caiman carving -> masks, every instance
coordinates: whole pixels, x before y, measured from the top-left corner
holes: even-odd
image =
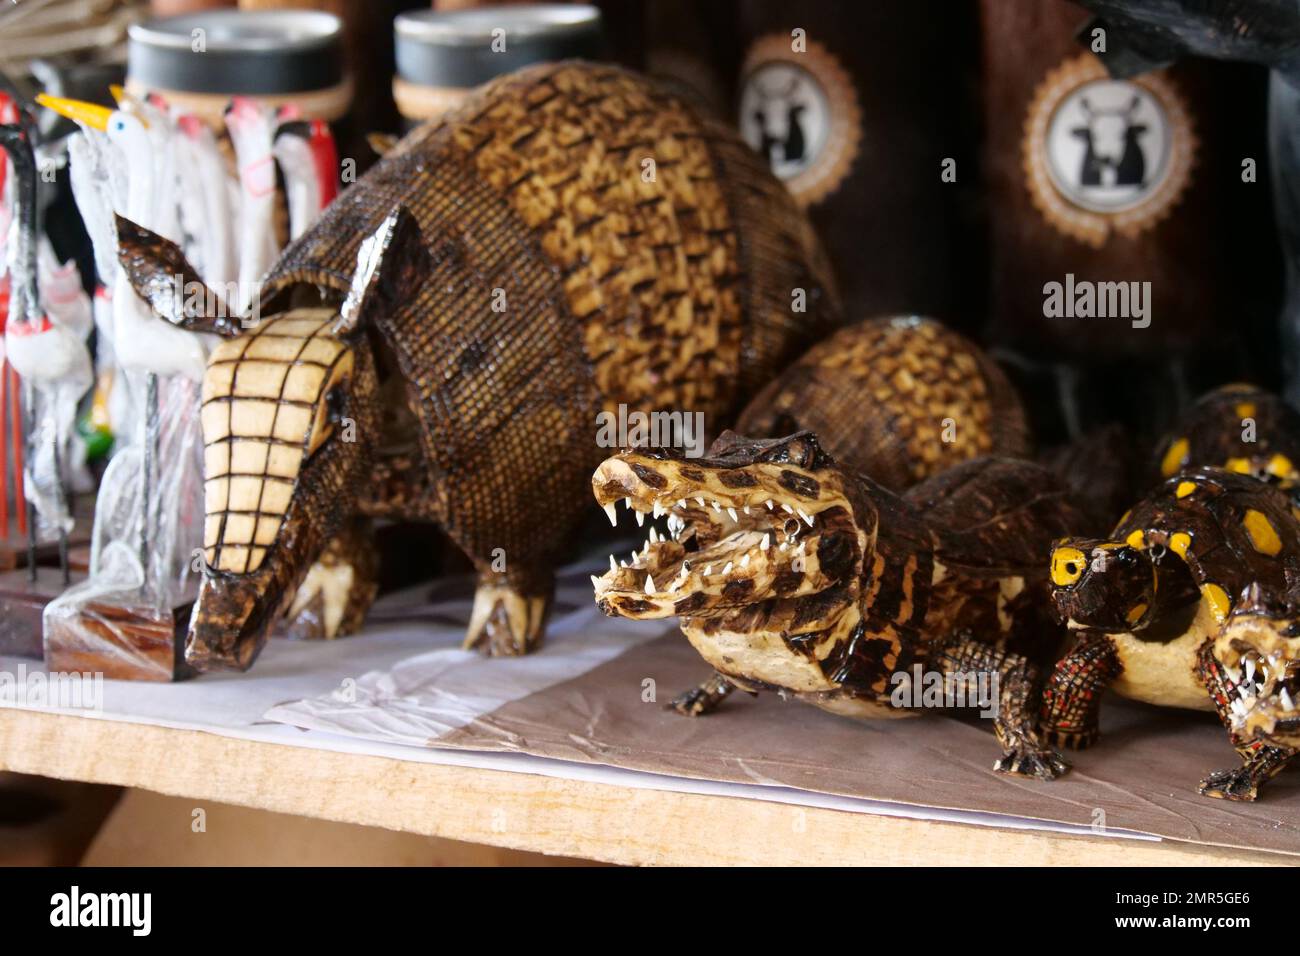
[[[1005,752],[995,765],[1001,771],[1052,779],[1067,768],[1060,757],[1040,743],[1035,729],[1041,677],[1058,650],[1064,630],[1052,620],[1043,558],[1053,541],[1080,521],[1062,486],[1046,469],[1028,462],[988,457],[961,463],[900,496],[834,462],[810,432],[773,440],[753,440],[724,432],[704,459],[675,458],[670,452],[625,451],[601,463],[592,480],[596,499],[613,515],[618,501],[639,513],[667,517],[667,533],[655,531],[631,564],[617,565],[593,581],[597,603],[606,614],[640,619],[679,616],[685,636],[715,670],[715,676],[674,703],[683,714],[705,714],[736,687],[751,691],[774,690],[840,714],[862,717],[905,716],[915,711],[893,707],[891,697],[901,675],[910,675],[916,665],[956,682],[995,675],[999,689],[994,726]]]
[[[533,67],[491,83],[450,115],[407,136],[284,252],[261,286],[261,322],[255,329],[171,292],[175,276],[196,279],[174,246],[122,222],[122,259],[137,291],[167,319],[231,338],[215,352],[205,385],[204,424],[209,456],[207,568],[191,623],[187,655],[198,667],[247,667],[318,556],[356,513],[435,519],[474,561],[481,576],[466,642],[495,654],[523,654],[540,641],[553,587],[553,569],[587,502],[585,480],[604,454],[594,441],[600,411],[664,409],[725,416],[838,319],[827,268],[806,220],[757,156],[734,134],[644,78],[613,67],[573,63]],[[390,401],[408,407],[418,442],[383,433]],[[353,623],[360,615],[335,604],[330,619]],[[792,310],[794,289],[805,290],[806,309]],[[386,448],[402,449],[399,460],[385,460]]]

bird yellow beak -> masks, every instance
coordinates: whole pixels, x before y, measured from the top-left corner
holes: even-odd
[[[78,100],[52,96],[42,93],[37,95],[36,99],[39,104],[81,124],[100,131],[107,131],[109,119],[114,111],[102,106]]]
[[[124,87],[118,84],[109,84],[109,90],[114,100],[119,106],[123,106],[124,100],[128,97]]]

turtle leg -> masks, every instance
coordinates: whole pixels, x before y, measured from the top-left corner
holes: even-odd
[[[1046,742],[1056,746],[1083,750],[1099,737],[1099,715],[1103,690],[1123,671],[1111,639],[1101,632],[1089,631],[1083,634],[1066,656],[1057,663],[1043,693],[1040,730]]]
[[[1293,749],[1259,744],[1240,748],[1244,763],[1242,767],[1214,772],[1201,781],[1198,791],[1202,795],[1214,798],[1248,802],[1257,799],[1259,787],[1281,771],[1299,751]]]
[[[293,639],[330,639],[355,632],[359,629],[378,589],[377,565],[373,526],[369,517],[356,516],[348,521],[342,532],[330,541],[310,569],[294,596],[285,619],[284,632]]]
[[[994,717],[994,730],[1005,752],[994,764],[994,769],[999,772],[1050,780],[1066,772],[1070,768],[1061,757],[1042,742],[1036,728],[1042,677],[1040,669],[1025,657],[994,645],[982,643],[966,634],[950,639],[941,650],[937,664],[944,674],[946,686],[967,685],[973,680],[996,678],[997,708]]]
[[[723,700],[735,690],[735,685],[720,674],[716,673],[699,685],[680,694],[671,700],[667,708],[685,716],[695,717],[708,714],[716,710]]]
[[[549,571],[532,571],[525,573],[510,571],[499,572],[481,563],[478,567],[478,579],[471,616],[463,645],[465,649],[478,648],[490,656],[519,656],[535,650],[541,643],[554,592],[554,575]]]

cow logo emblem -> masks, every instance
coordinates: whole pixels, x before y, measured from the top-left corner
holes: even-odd
[[[1174,86],[1160,73],[1127,80],[1111,79],[1098,59],[1086,53],[1061,65],[1049,74],[1036,91],[1025,125],[1023,164],[1034,206],[1060,231],[1094,247],[1101,247],[1115,233],[1131,239],[1166,216],[1181,198],[1189,182],[1197,145],[1186,105]]]
[[[753,149],[765,156],[772,169],[802,206],[814,205],[834,192],[846,177],[857,155],[860,138],[861,112],[852,80],[831,52],[815,41],[807,40],[797,52],[789,36],[778,34],[760,38],[751,48],[743,66],[738,121],[741,134]]]

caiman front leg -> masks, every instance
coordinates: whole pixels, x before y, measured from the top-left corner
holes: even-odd
[[[1045,741],[1053,745],[1075,749],[1083,749],[1095,742],[1099,735],[1099,716],[1103,691],[1121,674],[1122,668],[1111,637],[1096,631],[1084,631],[1068,654],[1057,663],[1043,693],[1040,730]]]
[[[347,522],[343,531],[330,541],[310,569],[291,602],[281,631],[287,636],[300,639],[330,639],[359,631],[378,590],[378,571],[373,526],[370,518],[357,516]]]
[[[944,674],[946,686],[967,685],[985,675],[986,679],[995,677],[998,697],[993,729],[1005,752],[994,764],[994,769],[999,772],[1050,780],[1066,772],[1070,767],[1058,754],[1043,743],[1036,730],[1042,675],[1038,668],[1023,656],[978,641],[967,635],[958,635],[949,640],[941,650],[937,664]]]
[[[477,648],[490,656],[518,656],[529,653],[540,646],[553,598],[554,578],[550,571],[502,572],[480,566],[472,613],[463,645],[465,649]]]
[[[1215,798],[1247,802],[1257,799],[1259,787],[1281,771],[1297,755],[1297,750],[1258,744],[1238,748],[1245,762],[1242,767],[1212,773],[1200,782],[1198,792],[1202,795]]]
[[[735,685],[720,674],[715,672],[711,677],[699,685],[680,694],[668,704],[667,708],[685,716],[695,717],[712,713],[721,703],[728,696],[736,689]]]

